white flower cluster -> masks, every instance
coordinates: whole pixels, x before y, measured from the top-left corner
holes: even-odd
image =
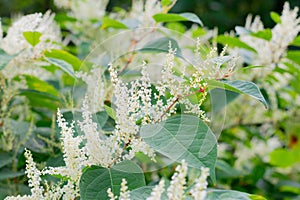
[[[131,17],[138,20],[140,24],[140,26],[147,27],[153,27],[155,24],[155,22],[153,18],[151,17],[155,14],[164,12],[163,11],[163,8],[160,1],[156,0],[133,0],[132,3],[132,9],[130,13],[130,17]],[[174,3],[172,4],[175,4],[176,0],[173,0]]]
[[[86,95],[88,96],[87,100],[88,102],[87,103],[92,112],[94,113],[98,111],[103,110],[102,109],[104,105],[104,99],[106,95],[105,92],[105,88],[103,80],[100,74],[103,74],[102,69],[96,67],[91,70],[89,74],[86,73],[81,71],[77,73],[76,74],[77,77],[81,79],[86,83],[87,87]]]
[[[175,170],[176,171],[173,175],[171,179],[170,185],[168,189],[167,190],[167,194],[169,199],[184,199],[185,195],[186,184],[187,168],[187,163],[184,161],[182,161],[181,165],[178,165]]]
[[[1,35],[0,44],[0,48],[10,55],[17,55],[2,71],[5,76],[9,78],[12,78],[18,74],[27,74],[34,75],[38,77],[45,77],[44,73],[48,73],[41,68],[37,67],[32,67],[32,62],[30,62],[30,68],[27,63],[28,62],[34,60],[39,66],[46,63],[38,62],[34,59],[40,58],[43,51],[49,49],[56,48],[60,48],[57,43],[61,42],[61,35],[60,30],[58,26],[54,21],[54,14],[51,14],[48,10],[44,15],[40,13],[37,13],[24,16],[14,22],[7,32],[6,36],[2,39],[2,31],[0,28]],[[37,32],[41,33],[40,42],[33,47],[28,42],[23,35],[24,32]]]
[[[106,7],[109,1],[110,0],[54,0],[54,4],[59,8],[69,9],[70,11],[70,16],[74,17],[79,20],[99,19],[104,16]]]
[[[280,63],[282,58],[284,57],[287,50],[288,45],[295,39],[298,34],[300,30],[300,19],[297,15],[299,9],[296,6],[294,9],[290,9],[289,3],[285,2],[282,13],[280,17],[281,22],[276,24],[276,26],[271,29],[272,37],[270,41],[255,37],[248,34],[240,34],[240,40],[248,44],[256,50],[258,54],[252,55],[251,60],[246,60],[251,62],[251,64],[261,66],[268,66],[264,68],[268,72],[272,71],[276,64]],[[253,22],[251,24],[252,18],[250,14],[246,21],[245,28],[252,32],[256,32],[264,30],[264,26],[259,17],[255,17]],[[266,72],[259,71],[263,74]]]
[[[42,188],[40,184],[41,180],[40,175],[41,175],[41,171],[38,170],[35,163],[34,163],[31,152],[29,150],[25,149],[25,153],[24,153],[26,160],[26,172],[25,172],[29,180],[28,181],[28,185],[31,189],[31,195],[27,195],[21,196],[19,195],[15,197],[6,197],[5,200],[39,200],[44,199],[43,193],[44,191],[43,186]]]
[[[126,179],[123,178],[121,183],[120,194],[119,200],[130,200],[130,193],[129,193]],[[111,190],[111,188],[110,188],[107,190],[108,196],[110,199],[111,200],[115,200],[119,198],[113,194]]]
[[[196,183],[194,187],[192,188],[190,192],[192,196],[195,200],[205,200],[206,194],[207,196],[207,190],[206,192],[207,186],[208,184],[206,180],[209,175],[209,168],[206,168],[202,167],[201,170],[201,176],[195,181]]]

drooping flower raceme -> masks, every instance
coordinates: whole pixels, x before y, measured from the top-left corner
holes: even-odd
[[[254,48],[257,52],[251,60],[251,64],[261,66],[268,66],[263,69],[269,72],[273,70],[276,63],[277,65],[285,54],[288,46],[295,38],[298,34],[300,30],[300,19],[297,15],[299,9],[296,6],[294,9],[290,9],[289,3],[285,2],[282,13],[280,17],[281,22],[277,23],[275,27],[271,29],[272,37],[270,41],[259,38],[246,34],[241,34],[240,39]],[[259,17],[255,17],[253,22],[251,24],[252,18],[250,14],[246,21],[245,28],[252,32],[256,32],[264,30],[264,26]],[[264,75],[266,73],[260,72]]]

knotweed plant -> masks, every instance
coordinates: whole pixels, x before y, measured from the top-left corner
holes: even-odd
[[[281,16],[273,14],[278,24],[272,29],[265,29],[259,18],[248,17],[244,28],[237,27],[238,39],[228,35],[217,36],[216,31],[206,29],[197,15],[190,13],[169,13],[176,0],[133,0],[132,7],[129,11],[122,10],[106,13],[107,0],[100,1],[90,0],[55,0],[54,4],[65,12],[66,19],[62,20],[50,12],[26,15],[14,21],[4,34],[0,23],[0,82],[1,90],[0,131],[1,151],[0,174],[11,166],[13,173],[8,173],[7,185],[11,190],[2,197],[8,200],[19,199],[81,199],[85,200],[102,199],[118,200],[157,199],[183,200],[240,199],[264,199],[263,197],[233,190],[225,185],[219,185],[218,175],[229,176],[244,176],[236,171],[244,168],[231,168],[228,163],[242,164],[249,161],[249,168],[254,165],[248,158],[257,156],[261,157],[263,162],[276,162],[262,152],[262,148],[269,154],[276,148],[282,147],[281,141],[276,137],[264,142],[253,139],[245,145],[235,144],[231,153],[229,144],[222,143],[218,146],[218,134],[213,132],[215,124],[219,123],[215,118],[228,104],[241,94],[259,101],[267,108],[269,102],[265,95],[255,83],[251,82],[281,70],[289,70],[299,65],[299,60],[287,48],[291,43],[299,45],[299,21],[297,8],[291,9],[286,2]],[[245,77],[241,63],[266,66],[262,71],[255,69]],[[182,32],[172,31],[163,27],[183,27],[180,21],[189,21],[193,23],[193,27]],[[261,131],[273,135],[273,129],[266,125],[261,127]],[[246,130],[231,134],[231,139],[242,135]],[[227,162],[216,159],[231,154]],[[221,50],[217,48],[216,41],[225,45]],[[233,124],[239,115],[234,115],[229,119]],[[58,25],[63,26],[63,35]],[[228,116],[235,112],[233,107]],[[22,166],[26,168],[25,173],[21,170]],[[250,108],[257,105],[256,100]],[[258,81],[260,87],[265,85]],[[240,157],[233,160],[232,156]],[[296,149],[294,142],[291,146]],[[0,181],[0,194],[2,185]]]

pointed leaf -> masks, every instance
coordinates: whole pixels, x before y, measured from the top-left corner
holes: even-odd
[[[216,146],[217,142],[214,135],[208,126],[197,117],[189,115],[180,115],[171,117],[165,121],[157,124],[146,125],[142,127],[140,132],[141,136],[147,144],[158,152],[171,159],[174,161],[180,162],[184,159],[190,167],[196,168],[200,168],[204,166],[209,168],[212,180],[215,181],[215,166],[217,154],[216,150]]]
[[[279,14],[275,12],[271,12],[270,15],[271,18],[275,23],[280,24],[281,23],[281,19]]]
[[[65,61],[60,59],[48,57],[45,59],[50,63],[60,68],[67,73],[72,77],[75,78],[75,75],[72,65],[71,65]]]
[[[256,99],[262,103],[266,108],[268,108],[268,104],[266,100],[257,86],[257,85],[252,82],[244,81],[238,81],[240,80],[233,81],[229,81],[225,80],[220,82],[220,81],[209,80],[208,83],[210,89],[219,88],[225,89],[231,91],[242,94],[245,94],[250,96]]]
[[[35,31],[30,31],[26,32],[23,32],[23,35],[26,40],[30,45],[34,47],[35,46],[40,42],[40,38],[42,35],[42,33]]]
[[[98,166],[93,166],[85,170],[81,177],[80,182],[80,195],[82,200],[107,199],[109,199],[107,193],[107,189],[110,188],[114,194],[119,196],[122,179],[126,179],[128,188],[130,190],[144,186],[145,186],[145,181],[143,172],[141,168],[137,164],[132,161],[123,161],[110,168],[105,168]]]
[[[103,19],[101,28],[104,29],[108,28],[123,29],[128,29],[128,27],[124,24],[116,20],[106,17],[103,18]]]
[[[176,14],[170,13],[166,14],[162,13],[156,14],[153,16],[153,19],[157,22],[169,22],[186,21],[190,21],[198,24],[202,26],[203,26],[203,24],[201,20],[200,20],[198,16],[193,13],[188,13],[188,12],[186,13]]]
[[[75,56],[66,51],[58,49],[52,49],[48,51],[47,51],[44,53],[47,58],[54,58],[65,61],[67,63],[72,66],[75,71],[79,70],[83,64],[81,60]]]
[[[176,40],[173,39],[168,37],[164,37],[150,42],[146,44],[140,49],[138,50],[141,52],[163,52],[168,53],[169,49],[169,42],[171,42],[171,45],[172,49],[176,49],[176,53],[175,56],[182,57],[182,53],[180,48]]]
[[[252,36],[263,39],[269,41],[272,39],[272,31],[269,29],[265,29],[251,34]]]
[[[222,44],[225,45],[229,45],[231,47],[236,47],[243,48],[256,53],[256,50],[247,44],[241,41],[237,38],[229,36],[221,35],[216,38],[216,40],[217,42]]]

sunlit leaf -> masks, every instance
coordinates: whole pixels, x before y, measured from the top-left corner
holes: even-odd
[[[102,23],[101,28],[104,29],[108,28],[123,29],[128,29],[128,27],[124,24],[123,23],[113,19],[106,17],[104,17]]]
[[[267,108],[268,106],[268,104],[266,100],[257,86],[257,85],[252,82],[236,80],[234,81],[229,81],[225,80],[223,81],[219,81],[209,80],[208,83],[208,85],[210,89],[219,88],[228,90],[234,92],[248,95],[259,101]]]
[[[215,176],[216,150],[216,146],[217,142],[214,135],[208,126],[197,117],[189,115],[180,115],[178,116],[170,117],[165,121],[156,124],[146,125],[142,127],[140,132],[141,136],[149,146],[153,148],[154,150],[175,161],[180,162],[184,159],[190,167],[196,168],[209,167],[212,180],[215,181]]]
[[[221,35],[216,38],[216,40],[217,42],[223,44],[223,45],[227,45],[231,47],[237,47],[241,48],[246,49],[248,50],[256,53],[256,50],[247,44],[243,42],[237,38],[229,36]]]
[[[270,14],[271,19],[276,23],[279,24],[281,23],[281,19],[279,14],[275,12],[272,11]]]
[[[42,35],[42,33],[35,31],[26,31],[28,32],[23,32],[23,35],[26,40],[30,45],[34,47],[35,46],[40,42],[40,38]]]
[[[202,26],[203,26],[203,24],[201,20],[200,20],[198,16],[193,13],[185,13],[177,14],[169,13],[167,14],[161,13],[153,15],[153,19],[157,22],[171,22],[186,21],[190,21],[198,24]]]

